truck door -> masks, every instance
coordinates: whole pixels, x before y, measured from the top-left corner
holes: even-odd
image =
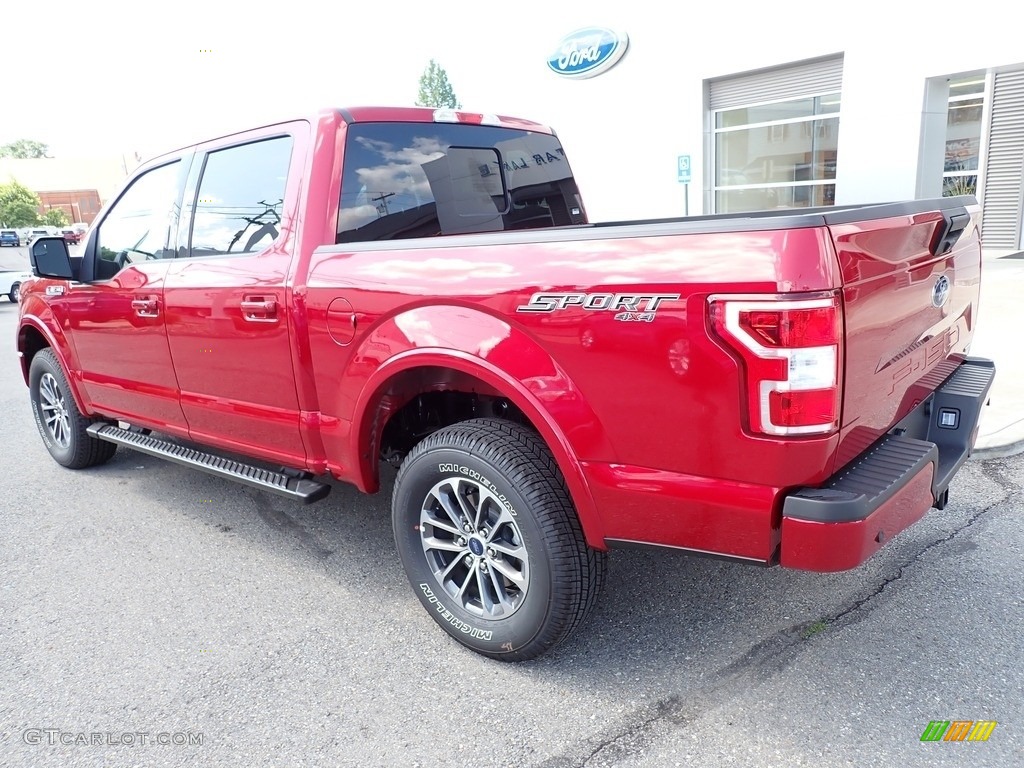
[[[72,340],[78,359],[85,395],[97,412],[184,434],[187,428],[179,400],[166,335],[163,289],[178,219],[179,202],[189,163],[180,158],[146,170],[132,182],[94,228],[84,254],[79,283],[74,281],[61,301],[66,309]]]
[[[288,182],[290,166],[301,170],[304,164],[304,143],[278,127],[267,135],[251,134],[246,140],[200,146],[186,190],[182,225],[179,230],[179,252],[166,277],[165,294],[169,347],[180,391],[181,403],[193,440],[293,466],[304,464],[306,455],[299,426],[299,408],[293,363],[294,331],[288,317],[290,296],[287,285],[293,245],[291,212],[296,208],[300,185]]]

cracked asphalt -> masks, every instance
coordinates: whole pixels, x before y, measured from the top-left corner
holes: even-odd
[[[969,462],[954,482],[949,506],[893,540],[870,562],[849,573],[818,575],[636,551],[614,552],[606,591],[594,616],[570,642],[538,661],[512,666],[477,657],[446,638],[415,600],[397,560],[389,523],[390,484],[370,498],[339,484],[325,502],[305,507],[121,449],[106,467],[72,473],[52,463],[35,430],[12,348],[16,308],[0,300],[0,405],[9,422],[0,453],[0,766],[534,766],[901,766],[1018,766],[1024,764],[1024,685],[1022,599],[1024,456]],[[998,723],[987,743],[921,743],[920,736],[931,720],[994,720]],[[158,733],[202,743],[156,744]]]

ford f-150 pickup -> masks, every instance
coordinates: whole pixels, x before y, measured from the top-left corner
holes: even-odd
[[[565,152],[552,130],[526,120],[445,110],[364,107],[332,110],[186,147],[144,164],[102,211],[74,259],[62,238],[41,238],[29,249],[35,277],[23,284],[17,347],[39,433],[54,461],[73,470],[102,464],[121,445],[304,502],[320,500],[337,480],[377,493],[383,468],[396,467],[391,512],[397,551],[417,598],[444,631],[477,653],[512,662],[537,656],[560,642],[584,620],[601,589],[610,548],[644,546],[819,572],[853,569],[931,509],[944,509],[954,475],[972,451],[995,363],[968,355],[977,317],[982,262],[976,201],[970,197],[614,223],[589,223]]]

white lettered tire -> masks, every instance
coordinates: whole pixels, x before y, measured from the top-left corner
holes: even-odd
[[[548,448],[534,432],[515,423],[496,419],[473,419],[441,429],[420,442],[404,460],[395,483],[392,513],[397,550],[415,593],[437,624],[461,644],[485,656],[506,661],[522,661],[538,656],[564,640],[583,622],[595,603],[604,581],[607,554],[587,546],[563,478]]]

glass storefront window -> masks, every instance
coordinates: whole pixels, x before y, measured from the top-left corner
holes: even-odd
[[[715,210],[722,213],[782,208],[834,205],[835,180],[838,142],[840,95],[836,93],[772,104],[723,110],[715,114]]]
[[[966,77],[950,82],[946,133],[943,183],[943,196],[951,196],[977,194],[977,173],[979,166],[985,83],[983,77]]]

